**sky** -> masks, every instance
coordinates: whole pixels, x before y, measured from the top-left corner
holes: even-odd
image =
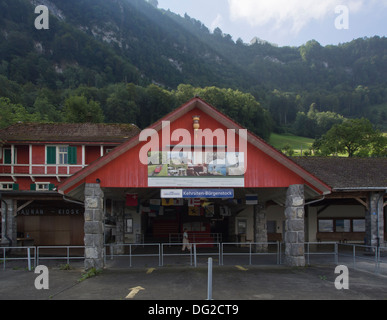
[[[310,40],[315,39],[323,46],[333,44],[345,43],[357,38],[377,36],[387,36],[387,0],[158,0],[158,8],[168,9],[182,16],[186,13],[191,17],[201,21],[212,31],[218,26],[226,34],[230,34],[235,42],[239,37],[247,44],[255,37],[274,43],[280,46],[300,46]]]

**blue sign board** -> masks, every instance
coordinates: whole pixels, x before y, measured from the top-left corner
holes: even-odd
[[[183,189],[182,197],[185,198],[234,198],[234,189]]]

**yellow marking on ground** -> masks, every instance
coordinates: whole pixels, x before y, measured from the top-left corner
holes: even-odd
[[[150,274],[157,269],[153,268],[148,268],[146,274]]]
[[[246,271],[249,270],[239,265],[236,265],[235,267],[240,270],[242,271]]]
[[[126,297],[126,299],[132,299],[137,295],[139,291],[144,290],[145,290],[145,289],[139,286],[137,287],[129,289],[131,290],[129,294]]]

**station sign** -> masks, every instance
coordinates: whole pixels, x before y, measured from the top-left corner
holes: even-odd
[[[207,198],[234,199],[234,189],[161,189],[161,199],[184,199],[203,198]]]

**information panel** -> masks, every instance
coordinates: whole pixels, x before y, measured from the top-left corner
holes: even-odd
[[[149,154],[148,175],[148,187],[200,187],[244,187],[244,180],[245,168],[244,153],[238,152],[156,152]]]

